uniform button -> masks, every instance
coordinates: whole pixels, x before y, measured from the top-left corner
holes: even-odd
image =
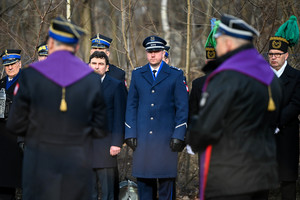
[[[149,119],[153,120],[155,118],[152,117]]]
[[[155,90],[152,90],[152,93],[155,93]]]
[[[150,131],[149,134],[152,134],[154,132]]]
[[[154,107],[154,104],[152,102],[151,107]]]

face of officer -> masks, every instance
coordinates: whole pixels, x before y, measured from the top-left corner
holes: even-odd
[[[107,70],[108,72],[108,64],[107,66],[106,62],[104,58],[97,58],[95,57],[91,59],[90,64],[89,64],[92,69],[94,69],[94,71],[102,76],[104,75]]]
[[[288,53],[284,53],[283,51],[274,49],[270,49],[272,50],[269,50],[268,55],[269,65],[270,63],[271,67],[275,69],[275,70],[279,70],[284,64],[288,57]]]
[[[48,57],[46,56],[38,56],[38,61],[42,61],[46,59]]]
[[[19,62],[13,63],[14,64],[3,66],[5,67],[5,71],[9,78],[12,78],[16,76],[19,72],[21,68],[21,61],[17,61]]]
[[[108,58],[110,54],[110,51],[108,49],[104,48],[92,48],[90,51],[90,55],[92,55],[95,51],[104,52],[107,56]]]
[[[161,63],[164,56],[164,51],[146,51],[147,53],[147,59],[150,64],[153,68],[159,67],[159,66]]]

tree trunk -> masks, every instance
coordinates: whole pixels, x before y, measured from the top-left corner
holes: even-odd
[[[162,28],[164,32],[164,39],[168,42],[170,42],[170,28],[168,20],[168,12],[167,14],[168,8],[168,0],[162,0],[161,3],[161,14]]]
[[[81,53],[85,59],[86,62],[88,62],[90,51],[90,41],[92,28],[91,25],[91,14],[90,5],[91,1],[89,0],[85,0],[83,3],[83,11],[81,17],[81,23],[79,24],[82,24],[83,28],[86,32],[85,38],[84,36],[81,45]]]
[[[191,44],[191,0],[187,0],[187,31],[187,36],[186,53],[186,79],[187,83],[189,83],[190,77],[190,60]]]

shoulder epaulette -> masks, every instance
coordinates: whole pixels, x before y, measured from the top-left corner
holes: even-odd
[[[180,71],[181,71],[181,69],[173,66],[170,66],[170,68]]]
[[[144,66],[139,66],[141,67],[137,67],[133,70],[137,70],[142,68]]]
[[[123,70],[121,67],[114,65],[116,67],[122,70]]]

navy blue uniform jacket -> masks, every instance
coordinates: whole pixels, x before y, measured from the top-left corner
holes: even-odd
[[[0,166],[0,187],[20,187],[21,185],[22,158],[22,155],[19,147],[17,143],[17,137],[10,134],[8,132],[6,129],[6,119],[0,119],[0,161],[1,165]],[[6,89],[7,76],[0,80],[0,89],[3,88],[6,90],[6,94],[7,101],[13,101],[13,92],[16,85],[17,81],[12,84],[7,90]]]
[[[188,93],[185,85],[183,81],[184,79],[182,70],[169,66],[164,62],[155,80],[153,78],[152,73],[148,64],[142,67],[135,69],[132,73],[132,77],[127,101],[125,131],[125,138],[137,138],[137,147],[133,154],[133,164],[132,173],[134,177],[149,178],[167,178],[176,177],[177,173],[177,152],[172,152],[169,146],[171,138],[184,139],[186,131],[188,115]]]
[[[117,167],[117,161],[116,156],[110,156],[110,147],[115,146],[122,147],[124,136],[124,129],[126,102],[127,94],[126,89],[123,82],[113,78],[106,74],[106,75],[101,85],[102,90],[107,112],[107,123],[108,135],[104,138],[99,139],[95,138],[93,142],[94,150],[93,155],[94,153],[93,160],[93,168],[100,168]]]

